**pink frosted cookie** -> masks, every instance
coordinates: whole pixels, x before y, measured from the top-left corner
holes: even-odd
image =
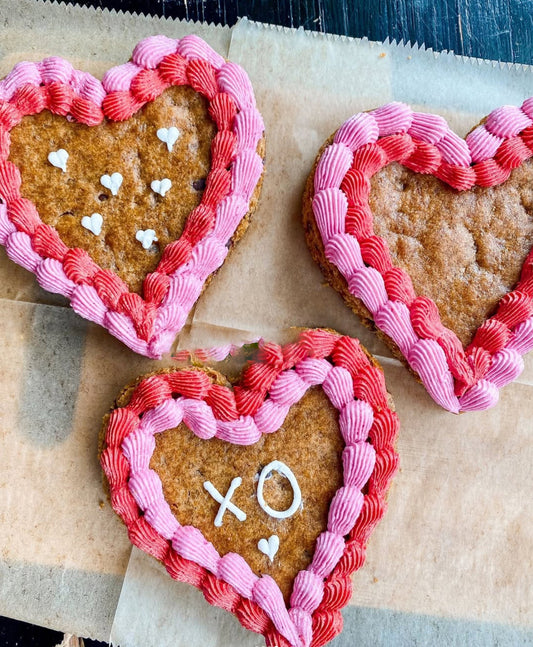
[[[258,358],[247,365],[237,384],[232,385],[223,374],[206,368],[168,369],[145,376],[122,392],[104,422],[100,456],[112,505],[126,525],[131,542],[163,563],[171,577],[200,588],[208,602],[232,612],[247,629],[263,634],[269,647],[320,647],[342,630],[341,608],[351,599],[351,574],[363,565],[368,537],[386,509],[386,491],[399,462],[394,445],[399,425],[378,364],[354,339],[323,330],[305,330],[297,342],[283,347],[261,342]]]
[[[57,58],[18,63],[0,85],[0,238],[10,258],[35,274],[42,288],[65,295],[77,313],[103,326],[134,351],[155,358],[168,350],[212,274],[220,268],[230,249],[243,234],[257,204],[263,171],[264,127],[249,80],[242,68],[226,61],[198,37],[191,35],[176,41],[163,36],[150,37],[136,45],[130,62],[108,70],[101,81]]]
[[[398,102],[352,116],[321,149],[307,184],[302,211],[307,241],[314,258],[329,281],[363,322],[375,331],[422,382],[437,404],[452,412],[488,409],[497,403],[499,388],[514,380],[523,369],[523,355],[533,348],[533,160],[533,99],[526,100],[521,108],[506,105],[495,110],[463,140],[452,132],[443,117],[417,112]]]

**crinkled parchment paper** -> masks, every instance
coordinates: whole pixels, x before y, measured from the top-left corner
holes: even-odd
[[[402,463],[389,498],[389,510],[370,541],[366,566],[355,575],[352,605],[529,627],[533,626],[533,523],[529,488],[530,466],[533,462],[533,357],[526,358],[526,368],[519,381],[503,390],[499,405],[491,411],[454,416],[441,410],[371,334],[364,330],[324,281],[307,252],[300,223],[300,201],[305,180],[320,144],[351,114],[397,99],[445,116],[457,132],[462,135],[500,103],[518,104],[533,93],[533,75],[530,67],[500,65],[414,49],[260,26],[242,21],[233,30],[35,2],[0,0],[3,29],[0,45],[0,75],[5,75],[17,61],[59,55],[100,77],[108,67],[126,61],[138,39],[158,32],[175,37],[197,32],[223,55],[243,65],[252,79],[267,129],[267,170],[260,207],[247,234],[204,294],[179,342],[180,347],[198,347],[262,336],[277,340],[289,326],[329,326],[358,337],[381,359],[402,423],[398,448]],[[259,645],[263,639],[245,631],[231,615],[208,606],[199,592],[169,579],[155,561],[130,547],[124,528],[105,499],[96,452],[101,419],[123,384],[162,364],[136,356],[103,330],[78,318],[62,299],[43,292],[29,273],[10,262],[0,249],[0,315],[4,332],[0,339],[0,479],[3,495],[0,500],[0,614],[133,647]],[[352,615],[346,612],[347,628],[335,644],[348,645]]]

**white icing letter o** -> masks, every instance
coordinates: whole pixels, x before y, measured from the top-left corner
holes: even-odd
[[[261,508],[270,516],[274,518],[281,519],[287,518],[293,515],[300,506],[302,497],[298,483],[294,474],[290,468],[282,462],[275,460],[265,466],[261,472],[258,483],[257,496],[258,502]],[[265,501],[263,495],[263,491],[264,483],[268,475],[273,471],[277,471],[288,479],[293,491],[293,500],[291,505],[288,509],[281,511],[272,509]]]

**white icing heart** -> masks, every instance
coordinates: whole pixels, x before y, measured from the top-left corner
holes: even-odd
[[[172,185],[171,179],[165,178],[161,180],[155,180],[151,182],[151,189],[156,193],[161,194],[159,195],[164,196],[171,187]]]
[[[48,156],[48,160],[54,167],[61,168],[62,172],[66,172],[66,166],[69,155],[67,151],[63,149],[59,149],[56,151],[50,152]]]
[[[163,142],[167,144],[168,151],[171,152],[175,143],[181,134],[178,128],[173,126],[169,128],[161,128],[157,130],[157,137]]]
[[[136,233],[136,239],[142,244],[143,248],[147,250],[152,246],[153,242],[158,240],[156,233],[153,229],[149,229],[145,230],[138,230]]]
[[[278,535],[272,535],[267,539],[263,538],[259,540],[258,545],[258,549],[269,558],[272,563],[274,557],[278,551],[280,542]]]
[[[102,229],[103,219],[102,215],[99,213],[94,213],[90,216],[84,216],[81,221],[81,225],[92,233],[97,236],[100,235]]]
[[[113,196],[116,196],[121,185],[123,181],[123,177],[120,173],[116,172],[111,175],[102,175],[100,179],[100,183],[106,188],[110,190]]]

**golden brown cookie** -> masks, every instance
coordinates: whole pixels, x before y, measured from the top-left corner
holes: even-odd
[[[107,71],[101,83],[88,74],[73,69],[68,62],[55,57],[38,63],[19,63],[0,85],[0,120],[2,128],[0,174],[0,240],[13,260],[35,273],[41,286],[67,296],[76,312],[105,327],[137,352],[156,358],[168,350],[206,284],[225,260],[229,250],[242,236],[257,205],[263,173],[264,127],[248,78],[239,66],[227,62],[198,37],[188,36],[178,41],[157,35],[137,44],[130,62]]]
[[[383,512],[387,488],[398,461],[394,446],[398,425],[380,368],[356,340],[323,330],[304,330],[298,341],[285,347],[263,344],[258,359],[248,364],[238,382],[232,385],[220,372],[203,368],[169,369],[146,375],[121,393],[110,415],[105,417],[101,446],[101,460],[112,505],[127,526],[131,542],[159,559],[172,577],[197,585],[209,601],[232,611],[246,627],[264,634],[270,646],[283,639],[294,646],[331,639],[340,629],[339,608],[349,600],[351,572],[362,565],[367,537]]]
[[[533,347],[533,295],[531,279],[533,228],[532,152],[533,112],[530,99],[521,108],[505,107],[495,110],[463,140],[453,133],[440,116],[414,112],[407,106],[396,103],[353,116],[322,147],[308,180],[303,200],[303,219],[309,249],[331,285],[341,294],[351,309],[388,344],[394,354],[410,367],[438,404],[453,412],[485,409],[496,404],[499,388],[514,379],[522,369],[522,355]]]

